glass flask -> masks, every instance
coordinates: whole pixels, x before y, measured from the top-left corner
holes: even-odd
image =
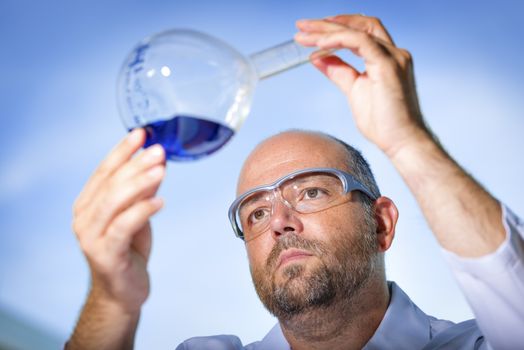
[[[157,143],[163,144],[168,159],[177,161],[198,159],[214,152],[227,143],[239,129],[249,113],[254,90],[258,81],[306,62],[315,49],[304,47],[292,41],[287,42],[245,57],[223,41],[201,32],[183,29],[173,29],[144,39],[130,52],[122,66],[118,77],[117,96],[119,112],[128,131],[139,127],[145,128],[147,135],[145,147]],[[317,50],[317,56],[323,54]]]

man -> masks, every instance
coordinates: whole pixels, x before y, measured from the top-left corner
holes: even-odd
[[[356,151],[342,142],[320,133],[293,131],[271,137],[258,146],[247,159],[239,177],[238,198],[230,208],[230,218],[236,234],[245,240],[253,280],[258,294],[265,305],[280,321],[263,340],[244,347],[234,335],[194,338],[181,344],[178,349],[397,349],[476,348],[515,349],[524,346],[524,301],[524,224],[472,179],[447,155],[425,125],[417,103],[410,53],[397,47],[378,19],[357,15],[345,15],[319,20],[297,21],[299,32],[295,38],[300,44],[327,49],[348,49],[364,59],[366,71],[362,74],[335,56],[314,59],[313,64],[338,86],[347,97],[359,130],[389,157],[412,191],[453,269],[477,319],[456,324],[428,316],[415,306],[395,283],[385,281],[383,254],[392,244],[398,212],[392,201],[380,194],[367,164]],[[67,348],[112,349],[132,347],[141,307],[149,292],[147,268],[151,238],[149,218],[162,207],[162,201],[154,196],[164,176],[164,154],[161,146],[153,146],[132,158],[144,142],[144,130],[135,130],[110,153],[89,181],[75,203],[74,230],[90,265],[92,284],[86,304]]]

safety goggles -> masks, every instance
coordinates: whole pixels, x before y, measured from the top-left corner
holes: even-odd
[[[236,236],[246,241],[250,240],[265,232],[269,226],[277,200],[289,208],[299,213],[306,214],[322,211],[343,203],[350,199],[349,192],[356,191],[362,192],[371,198],[376,199],[369,189],[356,180],[352,175],[334,168],[308,168],[291,173],[270,184],[254,188],[240,195],[232,204],[229,209],[229,219]]]

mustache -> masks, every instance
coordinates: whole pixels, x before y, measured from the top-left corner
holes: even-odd
[[[281,253],[286,250],[292,248],[303,250],[308,252],[314,255],[319,256],[323,255],[325,250],[323,246],[320,242],[312,240],[308,240],[300,236],[295,233],[286,233],[283,238],[280,238],[272,249],[266,261],[266,270],[269,272],[273,271],[278,261],[278,259]]]

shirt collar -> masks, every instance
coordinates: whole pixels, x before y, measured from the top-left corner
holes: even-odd
[[[389,305],[384,317],[375,333],[365,346],[364,350],[387,349],[423,348],[430,340],[431,336],[430,321],[428,316],[416,306],[400,287],[394,282],[388,282],[391,296]],[[289,350],[290,348],[289,344],[285,338],[278,322],[261,341],[256,348],[262,350],[276,349]]]
[[[261,341],[256,348],[258,350],[276,350],[274,349],[283,350],[290,350],[290,346],[283,334],[282,330],[278,322],[270,331]]]
[[[388,282],[388,286],[391,294],[390,303],[382,321],[372,337],[364,347],[365,350],[380,349],[388,348],[392,349],[423,348],[430,340],[431,336],[430,319],[423,311],[418,308],[398,285],[394,282]]]

